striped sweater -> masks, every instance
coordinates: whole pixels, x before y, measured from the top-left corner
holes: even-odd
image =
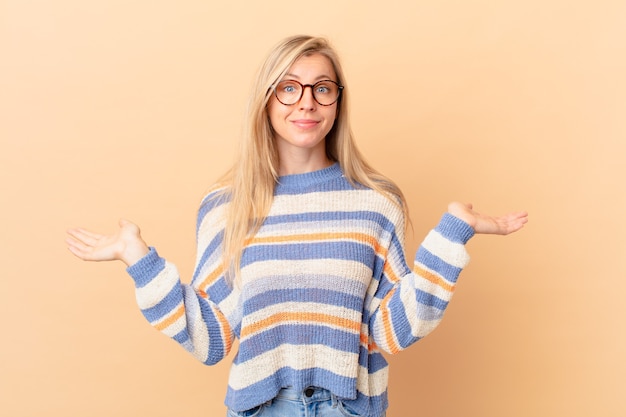
[[[197,227],[197,262],[191,284],[182,284],[175,266],[159,256],[154,248],[128,271],[135,281],[137,302],[147,320],[156,328],[172,338],[206,365],[215,364],[228,354],[235,337],[239,339],[239,349],[231,367],[226,399],[226,406],[238,411],[246,410],[273,399],[281,388],[288,386],[298,389],[315,386],[330,390],[350,407],[365,416],[379,416],[387,407],[388,366],[381,352],[396,353],[428,334],[438,325],[454,290],[457,277],[469,259],[464,245],[474,234],[471,226],[446,213],[436,228],[429,233],[416,253],[414,266],[408,267],[404,254],[404,217],[401,209],[387,198],[370,189],[353,187],[345,178],[339,165],[314,172],[281,177],[269,215],[257,234],[246,246],[241,260],[241,286],[233,288],[226,280],[222,257],[223,217],[228,201],[215,193],[207,195],[199,209]]]

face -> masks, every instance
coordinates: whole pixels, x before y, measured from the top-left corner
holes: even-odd
[[[281,161],[293,155],[297,155],[311,159],[320,159],[320,161],[327,162],[325,147],[325,138],[333,126],[337,112],[337,102],[328,106],[323,106],[316,102],[313,96],[312,88],[305,87],[300,100],[293,105],[283,105],[273,94],[268,105],[268,112],[270,121],[275,133],[275,139]],[[328,80],[337,81],[332,63],[326,56],[319,54],[314,54],[307,56],[303,56],[296,60],[282,80],[295,80],[304,85],[308,83],[312,85],[321,80]]]

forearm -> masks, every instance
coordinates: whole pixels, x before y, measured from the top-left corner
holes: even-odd
[[[199,360],[206,364],[214,364],[225,356],[229,351],[232,337],[232,333],[218,307],[198,294],[194,289],[181,283],[178,272],[174,265],[167,263],[152,247],[147,255],[127,269],[135,281],[137,302],[143,314],[152,326],[174,340],[195,356]]]
[[[409,271],[403,260],[403,255],[397,250],[388,255],[385,273],[381,285],[387,284],[389,288],[384,294],[372,321],[372,332],[377,345],[382,349],[391,353],[400,351],[433,331],[439,324],[455,289],[457,279],[462,269],[468,263],[469,258],[464,245],[473,235],[473,229],[464,222],[446,213],[436,228],[429,233],[416,254],[413,270]]]

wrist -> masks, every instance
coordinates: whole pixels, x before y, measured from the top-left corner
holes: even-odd
[[[149,253],[149,248],[142,239],[137,242],[134,242],[125,246],[124,250],[120,252],[119,259],[129,267],[135,264]]]
[[[474,229],[476,225],[476,218],[471,211],[471,205],[467,205],[457,202],[453,202],[448,205],[448,209],[447,213],[459,219],[467,224]]]
[[[442,217],[435,230],[443,236],[451,241],[466,244],[475,234],[474,228],[462,219],[447,211]]]

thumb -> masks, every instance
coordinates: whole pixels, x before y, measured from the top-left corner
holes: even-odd
[[[119,225],[122,230],[138,235],[140,234],[140,230],[138,226],[134,223],[128,220],[121,218],[119,221]]]
[[[126,219],[122,218],[121,217],[118,223],[120,227],[128,226],[129,225],[133,225],[133,223]]]

